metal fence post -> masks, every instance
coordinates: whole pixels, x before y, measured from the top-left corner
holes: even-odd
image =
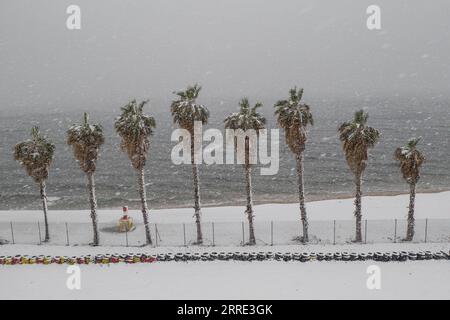
[[[244,247],[245,243],[245,235],[244,226],[244,222],[242,222],[242,244]]]
[[[336,243],[336,220],[333,220],[333,245],[337,244]]]
[[[158,244],[158,230],[156,222],[155,224],[155,245],[157,248]]]
[[[428,227],[428,218],[426,218],[425,223],[425,238],[424,240],[426,244],[427,241],[427,233],[428,229],[427,231]]]
[[[66,231],[66,238],[67,246],[71,245],[70,244],[69,239],[69,233],[68,224],[66,221],[65,225]]]
[[[397,231],[397,219],[393,220],[395,221],[394,228],[394,243],[396,243]]]
[[[271,221],[271,246],[273,246],[273,221]]]
[[[367,219],[365,219],[365,224],[364,239],[364,243],[367,243]]]
[[[212,222],[212,240],[213,244],[211,245],[215,246],[215,233],[214,222]]]
[[[41,235],[41,233],[40,224],[38,220],[37,224],[38,228],[39,242],[40,246],[42,244]]]
[[[184,245],[186,248],[186,227],[184,222],[183,224],[183,235]]]
[[[13,223],[11,220],[10,225],[11,231],[12,243],[15,244],[15,241],[13,227]]]

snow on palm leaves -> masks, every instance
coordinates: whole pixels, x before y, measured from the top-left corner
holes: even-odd
[[[191,140],[191,163],[193,175],[195,220],[197,229],[197,244],[203,244],[203,239],[201,227],[201,215],[200,192],[200,183],[197,165],[194,160],[195,158],[195,144],[201,144],[201,141],[195,141],[194,130],[195,121],[198,121],[205,125],[208,122],[209,112],[207,108],[200,104],[195,103],[201,89],[201,87],[196,84],[193,86],[189,86],[185,91],[174,92],[178,97],[178,99],[173,101],[170,108],[173,119],[173,122],[189,132]]]
[[[141,210],[143,217],[147,245],[152,243],[148,218],[148,209],[146,195],[145,177],[144,170],[150,145],[149,137],[153,134],[153,129],[157,126],[154,118],[143,113],[143,108],[148,101],[143,101],[139,104],[133,100],[125,106],[121,108],[122,114],[116,119],[115,124],[116,131],[122,139],[121,147],[123,151],[127,153],[133,167],[137,170],[139,193],[141,201]]]
[[[286,142],[290,149],[296,156],[296,169],[298,182],[299,204],[303,230],[302,242],[309,242],[308,227],[308,221],[305,203],[303,173],[303,153],[306,147],[307,135],[307,127],[314,124],[313,117],[309,105],[301,103],[301,100],[303,96],[303,89],[292,88],[289,92],[289,96],[288,100],[281,100],[275,103],[275,114],[277,118],[278,125],[284,129]]]
[[[275,103],[276,112],[275,113],[279,126],[285,130],[286,142],[293,153],[298,154],[302,153],[304,151],[307,138],[307,128],[308,124],[313,125],[314,123],[312,114],[310,110],[310,106],[306,104],[300,103],[303,95],[303,89],[298,89],[294,88],[289,91],[290,96],[288,100],[281,100]]]
[[[190,86],[184,91],[174,92],[179,98],[171,103],[171,115],[172,113],[174,123],[179,125],[182,128],[192,132],[194,127],[194,121],[200,121],[205,125],[208,121],[209,115],[209,111],[205,106],[195,103],[201,89],[201,87],[196,84],[194,86]]]
[[[88,123],[88,116],[85,112],[84,116],[84,120],[83,124],[75,124],[70,127],[67,132],[67,144],[73,147],[74,155],[79,164],[81,169],[86,173],[93,173],[96,169],[96,164],[100,146],[104,143],[103,128],[98,124],[92,125]]]
[[[32,127],[31,134],[32,138],[16,144],[14,151],[14,157],[26,170],[29,176],[33,178],[35,182],[40,183],[44,181],[48,178],[49,171],[49,167],[52,162],[55,150],[55,146],[42,135],[41,134],[38,127]]]
[[[264,129],[266,121],[266,119],[256,110],[262,106],[261,102],[257,102],[251,109],[249,102],[247,98],[243,98],[239,103],[240,111],[231,114],[224,120],[225,128],[232,129],[240,129],[244,131],[251,130],[255,130],[258,135],[258,130]]]
[[[368,157],[368,149],[374,147],[378,141],[380,136],[379,131],[367,125],[369,115],[362,110],[360,110],[355,113],[353,120],[345,122],[339,127],[340,139],[343,143],[343,149],[349,166],[353,173],[357,174],[364,171]]]
[[[145,165],[150,143],[149,138],[153,133],[156,123],[154,118],[143,113],[143,108],[148,101],[143,101],[138,104],[135,99],[133,100],[125,106],[121,108],[122,114],[116,119],[115,124],[116,131],[122,139],[121,147],[123,151],[127,153],[135,169],[142,169]]]
[[[344,122],[338,129],[343,146],[344,153],[348,164],[355,177],[355,188],[356,186],[355,203],[356,233],[355,240],[357,242],[362,242],[362,236],[361,225],[362,215],[361,202],[362,194],[361,190],[362,180],[362,175],[366,167],[368,156],[368,149],[373,148],[378,141],[380,136],[379,131],[367,125],[368,119],[368,114],[361,109],[354,114],[354,118],[350,121]]]
[[[39,184],[40,192],[43,208],[45,228],[45,237],[44,241],[50,241],[49,228],[47,214],[48,207],[47,206],[46,183],[49,173],[49,167],[52,162],[55,150],[55,146],[42,135],[40,133],[38,127],[33,127],[31,131],[31,139],[16,144],[14,151],[14,156],[15,160],[19,161],[26,170],[29,176],[32,177],[35,182]]]
[[[93,245],[99,245],[99,236],[97,218],[97,203],[95,191],[94,173],[96,169],[96,165],[100,146],[104,143],[104,139],[102,127],[97,124],[91,125],[88,121],[88,116],[85,112],[83,124],[79,125],[74,124],[67,130],[67,144],[73,147],[74,156],[78,162],[81,169],[86,173],[87,179],[87,185],[89,192],[89,196],[91,211],[91,217],[93,225]]]
[[[421,152],[415,148],[420,141],[422,137],[410,139],[406,145],[402,147],[396,149],[394,156],[399,163],[400,168],[404,179],[409,183],[417,183],[420,177],[420,168],[425,160],[425,158]]]
[[[240,111],[231,114],[224,120],[225,128],[235,130],[240,129],[246,134],[248,130],[255,130],[257,136],[260,130],[265,128],[266,119],[256,110],[262,106],[258,101],[252,109],[247,98],[243,98],[240,102]],[[251,146],[251,139],[246,136],[245,139],[245,165],[244,165],[246,177],[247,207],[245,213],[247,214],[249,223],[249,244],[252,245],[256,244],[256,241],[253,222],[253,211],[251,173],[250,152],[256,146]]]

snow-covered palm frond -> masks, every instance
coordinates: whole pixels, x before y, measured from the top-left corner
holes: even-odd
[[[100,147],[104,142],[103,128],[98,124],[89,124],[88,114],[84,112],[84,119],[83,124],[75,124],[70,127],[67,132],[67,144],[73,147],[74,155],[82,170],[87,173],[93,173],[96,169],[96,164]]]
[[[190,131],[193,130],[195,120],[196,121],[200,121],[204,124],[208,123],[209,115],[209,111],[205,106],[195,103],[201,89],[201,87],[196,84],[194,86],[190,86],[184,91],[175,92],[179,99],[173,101],[171,105],[171,112],[173,119],[174,123],[178,125],[182,128],[186,129]]]
[[[340,139],[342,142],[347,161],[350,167],[355,173],[365,169],[365,162],[368,158],[368,149],[374,147],[379,140],[380,136],[380,133],[377,129],[367,126],[368,118],[368,113],[366,113],[362,110],[355,112],[354,117],[351,121],[344,122],[338,129]]]
[[[31,131],[31,139],[23,141],[15,145],[14,152],[14,157],[26,170],[29,176],[33,178],[37,183],[41,183],[48,178],[49,167],[53,160],[55,147],[45,136],[41,135],[38,127],[33,127]]]
[[[397,148],[394,154],[395,159],[399,162],[400,169],[405,180],[409,183],[417,183],[420,177],[420,168],[424,162],[425,158],[422,153],[418,150],[416,148],[422,137],[410,139],[406,145],[401,147]]]
[[[224,121],[226,129],[240,129],[246,131],[251,129],[256,131],[257,134],[260,130],[265,128],[266,121],[265,117],[258,112],[258,108],[262,107],[262,103],[258,102],[251,108],[248,98],[244,98],[239,102],[240,110],[241,111],[230,114]]]
[[[143,108],[148,102],[148,100],[142,102],[138,104],[136,100],[133,100],[125,106],[121,108],[122,113],[115,121],[115,128],[117,132],[122,139],[121,147],[128,155],[133,165],[137,169],[141,169],[145,164],[150,143],[149,138],[153,133],[153,129],[157,126],[154,118],[143,113]]]
[[[303,89],[292,88],[289,92],[289,100],[280,100],[274,104],[278,125],[285,130],[286,138],[286,142],[293,153],[300,154],[304,149],[304,145],[307,139],[307,125],[314,125],[313,117],[309,105],[301,103],[301,101],[303,94]]]

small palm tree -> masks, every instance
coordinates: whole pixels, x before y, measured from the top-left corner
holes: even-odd
[[[240,111],[231,114],[224,120],[225,128],[234,130],[241,129],[245,134],[249,130],[255,130],[256,134],[259,135],[259,130],[264,129],[266,121],[266,119],[256,110],[263,105],[260,102],[256,103],[254,107],[251,108],[247,98],[243,98],[239,103]],[[249,245],[255,245],[256,243],[253,220],[254,220],[252,194],[251,170],[250,155],[250,139],[247,134],[245,137],[245,161],[244,166],[246,177],[246,183],[247,203],[245,212],[247,215],[249,223]]]
[[[421,137],[417,138],[410,139],[406,145],[395,150],[394,157],[399,163],[399,164],[403,177],[410,186],[410,196],[407,227],[406,241],[412,241],[414,236],[414,223],[415,225],[414,213],[416,189],[416,185],[420,177],[420,168],[425,160],[423,154],[415,148],[421,139]]]
[[[42,200],[45,226],[45,237],[44,241],[46,242],[50,240],[49,229],[47,214],[48,208],[47,204],[46,185],[46,180],[48,179],[49,169],[53,159],[55,147],[45,136],[41,135],[38,127],[33,127],[31,131],[31,139],[19,143],[15,145],[14,154],[14,158],[24,167],[28,174],[35,182],[39,184],[41,200]]]
[[[150,145],[149,138],[153,133],[156,123],[154,118],[143,113],[143,108],[149,101],[143,101],[139,104],[134,100],[121,108],[122,113],[115,121],[115,128],[117,132],[122,139],[121,147],[123,151],[127,153],[132,165],[137,172],[139,191],[141,203],[147,245],[152,243],[148,218],[148,209],[146,197],[145,175],[144,170]]]
[[[171,112],[174,123],[178,125],[189,132],[191,139],[191,161],[194,185],[194,201],[195,219],[197,230],[197,244],[203,244],[203,239],[201,227],[201,215],[200,192],[200,184],[197,164],[195,162],[195,158],[194,123],[198,121],[205,125],[208,122],[209,112],[205,106],[195,103],[201,89],[201,87],[196,84],[193,86],[189,86],[185,91],[173,92],[179,97],[171,103]]]
[[[293,154],[294,152],[296,159],[296,168],[298,180],[299,203],[303,230],[302,242],[309,242],[308,229],[308,224],[304,193],[303,166],[303,157],[308,135],[307,129],[308,125],[314,125],[313,118],[309,105],[301,103],[303,93],[303,89],[292,88],[289,92],[290,96],[288,100],[281,100],[275,103],[276,112],[275,113],[279,126],[285,130],[285,136],[286,142]]]
[[[361,191],[362,177],[368,161],[368,149],[374,147],[379,140],[380,135],[379,131],[367,125],[369,115],[362,110],[355,112],[353,119],[347,122],[345,122],[339,127],[340,139],[343,144],[343,148],[348,165],[354,175],[355,179],[356,192],[355,203],[356,233],[355,242],[362,242],[361,221],[362,217],[361,208],[361,201],[362,193]]]
[[[73,124],[67,131],[67,144],[73,147],[74,156],[78,163],[82,171],[86,174],[87,180],[87,185],[89,193],[89,198],[91,210],[91,216],[93,227],[93,246],[99,246],[99,237],[97,215],[97,203],[96,199],[94,174],[96,170],[100,146],[104,143],[103,128],[98,124],[91,125],[89,122],[88,114],[84,112],[84,122],[80,125]]]

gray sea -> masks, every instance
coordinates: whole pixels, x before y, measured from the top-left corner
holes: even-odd
[[[450,189],[450,101],[440,97],[425,99],[404,97],[362,99],[336,99],[309,101],[315,117],[315,125],[311,128],[305,159],[305,183],[307,199],[312,200],[350,196],[353,192],[352,176],[347,167],[337,134],[337,128],[340,123],[351,118],[355,109],[364,108],[370,113],[370,124],[382,132],[381,142],[370,152],[370,162],[364,176],[364,194],[388,194],[409,192],[407,187],[392,156],[395,148],[402,145],[411,137],[422,136],[423,140],[420,147],[427,159],[417,191],[427,192]],[[0,111],[0,210],[17,209],[40,209],[40,203],[37,186],[13,158],[13,145],[21,140],[28,138],[31,126],[38,125],[56,145],[56,153],[47,185],[51,209],[87,209],[88,205],[84,174],[79,169],[70,149],[65,143],[65,132],[72,123],[81,121],[83,110],[62,111],[58,109],[44,110],[34,108],[30,110]],[[151,208],[192,206],[192,185],[190,165],[175,165],[171,162],[170,153],[175,143],[170,141],[173,126],[167,101],[153,104],[146,110],[156,118],[157,128],[153,137],[146,172],[148,200]],[[138,207],[135,175],[127,157],[119,148],[120,140],[113,128],[113,120],[118,114],[121,103],[116,106],[90,111],[92,121],[100,122],[105,129],[106,142],[102,150],[96,174],[98,203],[100,208],[111,208],[127,205],[134,209]],[[242,165],[200,165],[202,205],[238,205],[244,202],[245,184]],[[256,169],[253,176],[254,198],[256,203],[273,202],[293,202],[297,200],[297,189],[294,157],[285,145],[283,132],[280,132],[280,168],[278,174],[271,176],[261,176]],[[206,103],[211,112],[210,123],[203,129],[212,128],[222,129],[224,116],[237,109],[237,101],[210,101]],[[268,129],[277,128],[272,109],[274,101],[264,101],[264,106],[261,110],[268,119]]]

